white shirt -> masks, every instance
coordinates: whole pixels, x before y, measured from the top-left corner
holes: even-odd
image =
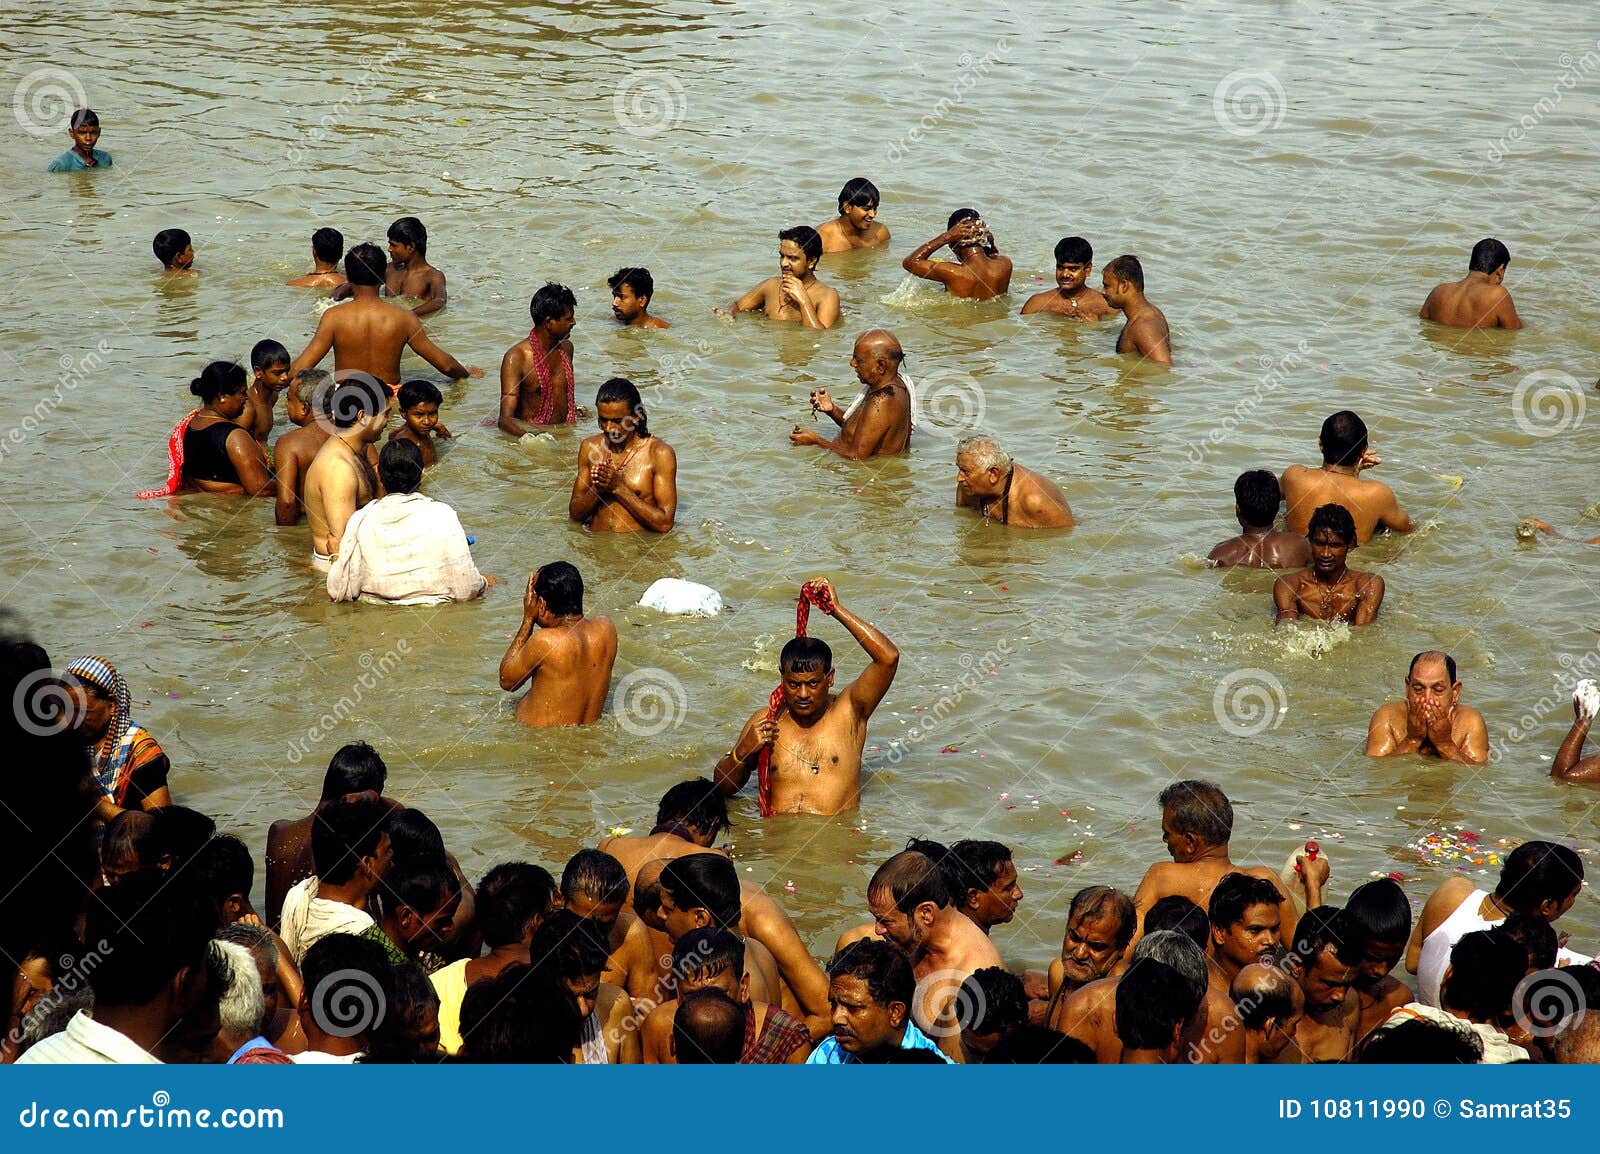
[[[281,936],[297,966],[302,961],[307,950],[318,940],[333,933],[361,934],[375,923],[365,911],[344,903],[318,897],[318,878],[312,876],[295,885],[286,894],[280,914]]]
[[[160,1060],[121,1033],[92,1019],[85,1011],[80,1010],[69,1021],[65,1030],[42,1040],[17,1058],[17,1064],[161,1064]]]
[[[297,1064],[354,1064],[358,1058],[363,1056],[359,1053],[350,1055],[335,1055],[317,1051],[308,1050],[301,1053],[290,1055],[293,1062]]]
[[[386,495],[356,511],[348,522],[327,579],[328,596],[335,601],[369,600],[395,604],[435,604],[473,599],[483,593],[486,583],[472,559],[466,535],[453,508],[417,492]]]

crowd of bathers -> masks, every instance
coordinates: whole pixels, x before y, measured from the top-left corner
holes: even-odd
[[[1005,963],[1004,929],[1028,909],[1011,849],[996,841],[915,839],[862,876],[860,918],[819,958],[776,897],[744,877],[720,842],[731,827],[727,798],[758,773],[762,813],[839,813],[857,806],[866,722],[893,680],[899,651],[820,579],[806,584],[770,703],[753,712],[709,777],[680,781],[658,800],[650,834],[616,833],[562,861],[506,861],[470,879],[431,819],[403,803],[378,750],[359,742],[337,750],[310,811],[273,822],[261,857],[265,902],[254,908],[258,860],[244,842],[171,794],[168,754],[132,716],[133,694],[111,661],[90,655],[56,673],[43,649],[7,623],[0,673],[15,705],[5,738],[30,780],[0,783],[0,843],[8,848],[0,936],[14,979],[1,1057],[31,1063],[221,1062],[925,1063],[1592,1062],[1600,1059],[1600,972],[1553,928],[1583,890],[1583,856],[1554,841],[1502,846],[1480,859],[1500,871],[1491,890],[1465,871],[1436,886],[1417,911],[1396,877],[1372,877],[1332,903],[1333,867],[1314,842],[1279,868],[1232,862],[1233,805],[1214,782],[1176,781],[1154,799],[1166,854],[1130,890],[1107,882],[1072,887],[1059,956],[1041,971]],[[250,367],[215,362],[190,387],[203,403],[172,432],[168,483],[141,496],[274,494],[281,525],[306,517],[331,596],[390,603],[467,600],[488,588],[454,512],[429,508],[417,490],[444,431],[436,385],[398,377],[408,347],[453,379],[482,374],[431,344],[417,319],[446,305],[446,278],[426,261],[427,231],[410,216],[391,225],[389,254],[319,228],[306,284],[352,300],[326,312],[298,358],[274,340],[257,344]],[[1342,410],[1321,427],[1321,467],[1245,473],[1234,486],[1241,534],[1213,550],[1212,563],[1291,569],[1273,588],[1277,620],[1372,622],[1385,595],[1381,577],[1346,569],[1347,552],[1379,531],[1411,528],[1392,491],[1359,475],[1379,463],[1359,415]],[[532,684],[517,716],[535,726],[592,722],[603,709],[617,647],[614,627],[584,615],[582,577],[559,561],[529,576],[521,628],[500,667],[502,688]],[[596,530],[668,532],[674,523],[676,459],[651,431],[638,389],[614,377],[596,393],[598,433],[581,446],[569,514]],[[861,177],[841,189],[836,219],[779,233],[779,270],[726,309],[826,329],[840,322],[839,296],[815,277],[823,253],[886,245],[877,188]],[[499,429],[526,438],[577,420],[570,289],[547,284],[529,305],[534,330],[502,360]],[[1108,261],[1097,293],[1088,241],[1067,236],[1055,247],[1057,284],[1022,309],[1090,323],[1121,313],[1117,352],[1169,366],[1171,335],[1132,255]],[[877,329],[858,338],[851,361],[864,392],[848,410],[813,392],[811,408],[840,427],[836,440],[797,428],[791,439],[856,459],[908,450],[919,418],[899,341]],[[1479,763],[1489,756],[1482,718],[1463,705],[1454,659],[1428,651],[1411,662],[1404,698],[1373,715],[1367,751]],[[1013,528],[1065,528],[1073,518],[1059,489],[980,434],[957,445],[958,503]],[[985,301],[1008,292],[1012,266],[977,210],[963,209],[901,263],[954,296]],[[1520,327],[1502,282],[1510,254],[1492,238],[1474,248],[1468,277],[1430,293],[1423,319],[1464,327]],[[831,650],[804,629],[809,607],[836,619],[869,655],[867,672],[836,694]],[[609,279],[618,323],[657,329],[648,270],[626,267]],[[94,113],[80,109],[56,172],[109,166]],[[1600,759],[1579,759],[1600,691],[1581,688],[1563,776],[1600,775]],[[181,230],[163,230],[153,246],[167,273],[192,275],[193,243]],[[280,391],[295,427],[265,452]],[[376,452],[397,392],[405,424]]]

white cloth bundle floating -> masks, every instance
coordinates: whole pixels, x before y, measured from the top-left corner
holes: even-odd
[[[717,616],[723,609],[723,599],[717,591],[707,586],[675,578],[664,578],[656,581],[646,590],[638,604],[667,614],[694,616]]]

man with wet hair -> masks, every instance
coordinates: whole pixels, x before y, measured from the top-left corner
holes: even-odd
[[[669,532],[674,525],[678,498],[676,485],[677,457],[670,445],[650,432],[647,414],[638,390],[631,381],[621,377],[607,380],[596,394],[596,415],[600,433],[586,438],[580,445],[577,468],[569,502],[569,518],[596,532]]]
[[[815,268],[824,251],[822,241],[815,229],[803,225],[782,230],[778,235],[780,275],[762,281],[723,310],[719,308],[712,310],[719,316],[732,319],[742,312],[761,310],[772,320],[800,323],[809,329],[828,329],[841,319],[838,293],[815,277]]]
[[[828,580],[820,579],[810,584],[826,591],[818,609],[839,621],[872,660],[860,676],[840,693],[832,691],[835,677],[831,648],[818,637],[795,637],[786,643],[778,656],[784,706],[776,722],[770,719],[767,705],[753,713],[715,769],[715,779],[725,794],[735,794],[747,783],[763,747],[771,745],[771,807],[774,812],[830,815],[859,808],[862,757],[868,722],[892,684],[899,661],[899,650],[881,631],[843,606]]]
[[[1001,967],[987,967],[976,971],[965,979],[957,996],[958,1018],[961,1028],[959,1061],[966,1064],[980,1064],[1008,1033],[1028,1023],[1028,999],[1021,980]]]
[[[681,782],[669,788],[659,801],[653,828],[644,835],[616,833],[601,840],[596,848],[616,858],[625,869],[631,887],[641,868],[648,862],[673,858],[696,852],[726,852],[713,848],[721,833],[732,828],[725,795],[710,778],[697,778]],[[632,909],[633,899],[631,892],[624,909]]]
[[[1115,315],[1116,311],[1101,293],[1086,284],[1093,271],[1093,250],[1089,242],[1082,237],[1072,236],[1059,240],[1054,250],[1056,288],[1035,294],[1022,305],[1021,315],[1047,313],[1078,321],[1095,322]]]
[[[608,957],[603,974],[604,979],[647,1003],[653,1003],[662,970],[658,960],[666,945],[659,950],[648,928],[637,916],[623,911],[629,890],[629,880],[619,861],[607,853],[592,849],[580,849],[568,860],[561,877],[559,895],[562,908],[597,925],[607,941]]]
[[[826,389],[813,390],[809,396],[813,411],[828,416],[841,430],[832,441],[814,430],[796,425],[790,435],[791,444],[823,447],[849,460],[864,460],[874,456],[898,454],[909,449],[913,431],[914,405],[909,383],[901,371],[905,353],[893,333],[877,328],[857,337],[850,362],[865,390],[848,410],[841,411]]]
[[[1299,984],[1276,964],[1252,963],[1239,970],[1232,980],[1229,991],[1244,1038],[1243,1064],[1256,1064],[1276,1061],[1292,1042],[1305,1009],[1305,1000]]]
[[[1411,904],[1395,879],[1384,877],[1363,884],[1352,891],[1344,908],[1347,917],[1356,926],[1362,945],[1362,959],[1358,967],[1354,988],[1359,1002],[1360,1016],[1357,1038],[1363,1038],[1386,1019],[1393,1010],[1412,1000],[1412,991],[1390,973],[1404,956],[1412,925]]]
[[[285,410],[293,427],[278,437],[273,449],[275,492],[274,520],[279,526],[296,525],[304,509],[303,490],[305,473],[332,431],[332,423],[320,407],[330,399],[334,390],[333,375],[318,369],[307,369],[293,377],[285,396]],[[367,446],[368,464],[375,469],[377,460],[374,443]]]
[[[1208,1053],[1203,1048],[1206,1019],[1197,1009],[1204,1006],[1208,993],[1207,962],[1202,948],[1190,935],[1168,930],[1155,930],[1143,936],[1132,950],[1126,972],[1094,981],[1073,992],[1065,1001],[1058,1019],[1062,1032],[1091,1048],[1099,1064],[1119,1064],[1123,1047],[1117,1026],[1117,990],[1126,976],[1148,962],[1162,963],[1180,974],[1196,1007],[1183,1034],[1190,1061],[1215,1061],[1214,1050]]]
[[[329,573],[340,549],[346,527],[355,513],[380,496],[380,481],[372,462],[373,448],[386,427],[392,399],[382,385],[372,377],[359,376],[337,383],[324,409],[332,430],[305,470],[303,498],[312,545],[312,570],[324,574]]]
[[[807,1058],[807,1064],[851,1064],[875,1059],[883,1048],[914,1049],[937,1053],[945,1063],[951,1061],[912,1019],[911,1006],[915,991],[915,976],[905,954],[887,941],[863,940],[850,945],[830,962],[828,968],[832,1031]]]
[[[528,691],[516,704],[516,717],[533,728],[589,724],[600,718],[609,688],[618,645],[616,628],[608,616],[586,617],[583,604],[584,586],[579,570],[568,562],[558,561],[541,566],[527,581],[522,622],[500,663],[499,678],[501,689],[512,693],[531,680]]]
[[[1277,578],[1273,590],[1276,624],[1300,619],[1366,625],[1376,620],[1386,590],[1383,578],[1374,573],[1350,569],[1347,564],[1348,553],[1357,545],[1356,527],[1348,510],[1342,505],[1331,503],[1319,507],[1311,517],[1307,533],[1312,555],[1310,566]]]
[[[874,919],[876,933],[906,954],[918,982],[924,983],[912,1007],[913,1018],[925,1033],[940,1039],[940,1048],[952,1058],[959,1058],[959,1034],[957,996],[961,982],[974,971],[989,966],[1004,966],[1002,958],[986,934],[952,903],[947,882],[936,861],[913,849],[894,855],[875,872],[867,887],[868,905]]]
[[[739,934],[743,913],[743,899],[737,869],[727,857],[717,854],[701,853],[675,858],[662,869],[660,879],[659,916],[668,938],[675,943],[687,933],[698,928],[721,928]],[[778,966],[772,954],[759,940],[748,934],[740,934],[745,946],[745,973],[750,981],[750,997],[778,1004],[782,991]]]
[[[644,1021],[641,1031],[644,1061],[648,1064],[669,1062],[672,1057],[670,1039],[681,1000],[702,989],[715,989],[734,1000],[744,1011],[742,1064],[803,1064],[811,1050],[811,1037],[805,1024],[776,1005],[751,1000],[745,969],[745,943],[735,932],[707,926],[684,934],[672,945],[671,991],[675,997],[658,1005]]]
[[[1474,329],[1499,328],[1515,330],[1523,327],[1511,297],[1503,282],[1510,258],[1508,247],[1496,239],[1486,238],[1475,244],[1470,257],[1468,274],[1459,281],[1442,283],[1432,289],[1419,313],[1421,319],[1449,327]]]
[[[1010,923],[1023,897],[1011,850],[1000,842],[966,839],[955,843],[941,864],[947,876],[956,907],[987,935],[995,926]]]
[[[1008,292],[1014,263],[999,253],[994,237],[976,208],[964,207],[950,214],[945,231],[917,248],[902,261],[903,269],[920,278],[940,283],[951,298],[989,300]],[[956,261],[934,261],[931,256],[948,244]]]
[[[1235,512],[1242,533],[1215,546],[1206,559],[1209,564],[1217,568],[1240,567],[1275,569],[1294,569],[1310,565],[1312,552],[1305,538],[1297,534],[1277,531],[1273,528],[1281,501],[1281,490],[1277,478],[1267,470],[1252,470],[1241,474],[1234,484]]]
[[[314,267],[312,272],[286,282],[289,287],[309,287],[334,289],[345,283],[345,276],[338,270],[338,264],[345,254],[344,237],[338,230],[330,227],[321,227],[314,231],[311,237],[311,243]]]
[[[680,1001],[671,1029],[671,1053],[676,1064],[739,1064],[743,1048],[745,1012],[736,1001],[720,990],[709,988],[687,993]]]
[[[1102,292],[1110,306],[1124,314],[1126,322],[1116,341],[1115,351],[1120,354],[1135,354],[1142,360],[1169,367],[1172,363],[1169,326],[1163,312],[1145,297],[1145,279],[1139,259],[1132,255],[1121,255],[1107,264],[1102,273]]]
[[[1366,543],[1379,528],[1398,533],[1409,533],[1413,527],[1411,519],[1399,506],[1395,494],[1385,483],[1362,479],[1360,473],[1383,462],[1370,448],[1367,426],[1354,411],[1343,410],[1328,417],[1322,426],[1318,443],[1324,460],[1318,469],[1294,464],[1284,470],[1280,484],[1286,507],[1286,526],[1290,533],[1308,534],[1312,512],[1329,503],[1345,506],[1353,518],[1357,543]]]
[[[671,327],[667,322],[649,314],[649,304],[653,298],[654,282],[648,269],[640,267],[623,267],[606,280],[612,294],[612,314],[621,326],[629,328],[664,329]]]
[[[584,1021],[571,1060],[576,1064],[637,1064],[641,1061],[638,1029],[639,1014],[625,989],[605,979],[608,955],[606,928],[599,922],[581,916],[569,909],[551,912],[532,939],[529,946],[534,974],[555,978],[570,996]]]
[[[1294,939],[1283,965],[1299,984],[1305,999],[1305,1012],[1297,1027],[1292,1044],[1279,1056],[1281,1061],[1307,1063],[1349,1060],[1357,1043],[1360,1014],[1359,1000],[1351,995],[1364,954],[1359,927],[1338,906],[1309,909],[1297,924]]]
[[[1208,910],[1210,957],[1212,965],[1212,984],[1226,991],[1241,969],[1249,965],[1268,961],[1280,951],[1281,906],[1286,897],[1277,885],[1265,878],[1235,872],[1224,875],[1212,890]]]
[[[567,286],[551,282],[538,289],[530,300],[529,310],[532,327],[527,338],[511,346],[503,356],[500,372],[500,403],[497,427],[508,435],[519,438],[540,433],[546,426],[575,423],[579,415],[584,415],[576,403],[576,387],[573,372],[573,345],[569,338],[575,323],[575,296]]]
[[[956,450],[957,487],[956,507],[977,509],[982,517],[1016,528],[1065,528],[1075,524],[1073,513],[1060,489],[1050,480],[1016,462],[991,435],[977,434],[960,440]]]
[[[825,254],[842,253],[853,249],[872,248],[886,245],[890,238],[889,230],[876,219],[880,202],[879,189],[866,177],[855,177],[846,182],[838,195],[838,217],[816,226]]]
[[[352,300],[346,306],[325,310],[307,347],[291,364],[291,377],[303,370],[316,367],[331,349],[335,357],[335,378],[343,382],[348,371],[367,373],[394,391],[401,382],[400,358],[407,347],[452,380],[483,376],[482,368],[465,366],[431,341],[415,312],[380,298],[380,288],[384,283],[387,265],[383,252],[376,245],[364,244],[352,248],[345,256],[345,271]]]
[[[1174,893],[1188,898],[1208,910],[1213,890],[1225,875],[1237,872],[1269,881],[1285,899],[1289,896],[1273,869],[1235,865],[1228,856],[1234,818],[1232,804],[1217,784],[1191,779],[1171,784],[1160,795],[1162,841],[1173,861],[1150,865],[1133,898],[1141,917],[1158,900]],[[1321,857],[1315,862],[1304,862],[1301,876],[1307,889],[1307,908],[1321,905],[1321,885],[1327,880],[1327,860]],[[1291,943],[1296,919],[1293,904],[1281,908],[1279,937],[1285,945]]]
[[[1494,892],[1482,891],[1469,876],[1455,876],[1441,883],[1425,902],[1406,948],[1406,971],[1418,976],[1417,1000],[1428,1005],[1438,1006],[1440,986],[1454,945],[1467,933],[1493,927],[1515,912],[1531,914],[1553,924],[1571,908],[1581,891],[1585,872],[1581,857],[1568,846],[1538,840],[1525,842],[1506,855]],[[1561,965],[1593,960],[1562,948],[1558,956]]]
[[[269,826],[264,855],[266,875],[264,916],[269,925],[278,923],[284,896],[290,887],[316,873],[310,841],[315,812],[299,819],[279,819]],[[359,795],[381,796],[386,785],[387,769],[381,757],[369,743],[359,741],[343,745],[331,758],[324,776],[318,807],[338,800],[353,800]]]
[[[1119,1064],[1173,1064],[1182,1061],[1185,1036],[1199,1012],[1202,1001],[1176,970],[1159,962],[1148,960],[1132,968],[1119,980],[1115,994],[1116,1030],[1122,1049]]]
[[[1483,717],[1476,709],[1458,704],[1462,688],[1453,657],[1440,651],[1425,651],[1413,657],[1404,682],[1405,699],[1380,706],[1371,718],[1365,754],[1370,757],[1418,754],[1469,765],[1485,764],[1489,756],[1488,732]]]
[[[1052,1028],[1061,1029],[1061,1011],[1067,996],[1086,985],[1110,974],[1121,961],[1135,932],[1138,920],[1133,902],[1127,895],[1110,886],[1094,885],[1077,891],[1070,903],[1060,955],[1050,963],[1048,974],[1051,1002],[1045,1019]]]

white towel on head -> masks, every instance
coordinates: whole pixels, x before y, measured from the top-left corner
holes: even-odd
[[[922,423],[922,417],[919,406],[917,392],[913,382],[909,375],[902,370],[898,375],[899,379],[905,386],[909,395],[911,414],[911,423],[913,433]],[[863,386],[862,391],[845,412],[846,421],[861,406],[869,391],[868,387]]]

